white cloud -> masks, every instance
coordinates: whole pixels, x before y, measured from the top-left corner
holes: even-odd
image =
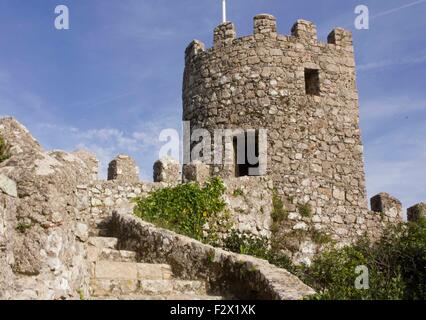
[[[101,176],[105,179],[108,164],[113,158],[119,154],[127,154],[133,156],[140,165],[141,173],[143,179],[151,179],[151,168],[153,163],[157,158],[159,150],[162,145],[158,138],[159,134],[163,128],[161,123],[153,122],[149,122],[137,130],[129,132],[115,128],[106,128],[82,130],[71,126],[61,126],[47,123],[37,125],[34,135],[43,142],[48,142],[47,148],[55,149],[59,146],[63,149],[70,151],[78,149],[86,149],[94,153],[101,162]]]
[[[413,2],[412,2],[398,7],[383,11],[376,14],[371,17],[372,18],[376,18],[384,16],[395,13],[408,8],[419,5],[420,4],[426,3],[426,0],[418,0]]]
[[[426,62],[426,53],[421,53],[415,56],[406,57],[402,57],[397,59],[390,59],[372,62],[367,63],[359,65],[357,68],[360,71],[368,71],[386,68],[395,66],[404,65],[408,65],[424,63]]]

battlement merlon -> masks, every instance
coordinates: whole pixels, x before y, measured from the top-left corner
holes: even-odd
[[[300,19],[296,21],[291,30],[291,36],[281,35],[277,33],[277,22],[275,17],[269,14],[259,14],[254,17],[254,28],[253,35],[247,36],[253,38],[257,41],[262,41],[268,39],[274,39],[281,40],[296,38],[302,43],[309,45],[323,44],[317,39],[317,26],[312,22]],[[243,39],[248,37],[237,38],[235,25],[229,21],[216,27],[214,31],[213,47],[210,51],[231,45],[237,40]],[[332,45],[338,47],[345,48],[345,51],[353,52],[353,41],[351,32],[342,28],[335,28],[328,36],[326,45]],[[197,40],[193,40],[186,49],[186,59],[196,56],[201,52],[206,52],[205,44]]]

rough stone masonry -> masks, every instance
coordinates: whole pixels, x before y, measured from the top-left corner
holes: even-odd
[[[368,211],[363,156],[363,149],[359,125],[359,110],[353,42],[351,32],[336,27],[329,35],[326,44],[318,40],[316,26],[311,22],[299,19],[294,25],[289,36],[278,34],[275,16],[262,14],[255,17],[253,34],[237,39],[235,26],[229,22],[219,25],[214,32],[214,45],[207,50],[202,42],[195,40],[186,49],[183,89],[183,120],[190,121],[191,133],[200,128],[209,130],[211,134],[218,129],[267,130],[267,169],[265,175],[273,181],[274,187],[285,203],[292,223],[287,225],[284,233],[312,228],[326,232],[339,241],[347,242],[364,233],[379,235],[384,223],[402,220],[401,206],[393,206],[390,213],[387,207],[380,207],[379,212],[389,213],[389,219]],[[210,174],[225,177],[239,177],[238,163],[226,164],[210,165]],[[297,245],[303,251],[314,252],[312,241],[306,241]]]
[[[155,190],[185,182],[203,183],[216,174],[223,177],[227,190],[224,196],[235,229],[271,238],[278,234],[282,243],[288,245],[286,253],[297,263],[308,263],[324,245],[315,242],[314,235],[323,232],[329,236],[340,246],[350,243],[365,234],[376,239],[388,225],[402,221],[402,203],[384,192],[371,199],[371,211],[367,209],[362,145],[359,127],[358,98],[355,82],[355,64],[351,33],[339,28],[331,32],[326,43],[318,42],[314,23],[302,20],[297,21],[289,37],[278,34],[274,16],[262,14],[254,18],[254,34],[237,39],[233,23],[225,23],[215,29],[213,48],[206,50],[202,42],[194,41],[187,47],[183,90],[184,120],[191,121],[191,129],[202,128],[209,130],[232,128],[268,130],[268,168],[263,176],[244,176],[237,164],[213,166],[195,161],[182,166],[175,160],[168,158],[161,159],[154,164],[154,182],[139,181],[139,171],[133,159],[125,155],[119,155],[110,163],[107,182],[98,178],[98,160],[86,150],[70,153],[59,151],[45,151],[23,126],[11,118],[0,119],[0,134],[11,146],[11,157],[0,164],[0,299],[68,299],[90,294],[90,264],[87,257],[87,244],[90,234],[119,209],[132,210],[134,197],[143,197]],[[119,232],[116,236],[137,249],[143,245],[143,255],[173,264],[176,255],[188,249],[188,243],[204,254],[179,254],[179,268],[194,277],[211,277],[203,272],[210,248],[186,238],[156,228],[132,217],[115,215],[120,230],[133,230],[135,242],[128,238],[128,232]],[[297,278],[285,273],[291,288],[281,284],[278,278],[284,273],[264,262],[255,261],[263,267],[250,282],[251,290],[268,287],[268,297],[297,298],[309,291]],[[281,200],[286,217],[279,230],[274,230],[273,214],[276,209],[276,197]],[[241,279],[234,268],[242,258],[216,249],[229,262],[230,278]],[[408,217],[413,222],[425,216],[426,205],[422,203],[409,208]],[[163,247],[177,248],[165,256],[155,240],[167,234]]]

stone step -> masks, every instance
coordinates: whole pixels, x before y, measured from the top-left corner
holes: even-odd
[[[109,229],[105,228],[97,228],[89,231],[90,238],[91,237],[107,237],[111,234],[110,233]]]
[[[173,275],[170,265],[160,264],[151,264],[128,262],[119,262],[103,260],[95,262],[94,271],[94,278],[99,279],[122,280],[158,280],[171,279]]]
[[[201,295],[181,294],[159,295],[146,295],[128,294],[130,295],[111,296],[95,297],[91,297],[90,300],[181,300],[185,300],[189,301],[194,300],[199,300],[203,301],[212,300],[227,300],[221,296]]]
[[[97,248],[102,249],[106,248],[109,249],[116,249],[118,241],[118,239],[117,238],[107,237],[90,237],[88,243],[93,246]]]
[[[180,280],[141,280],[139,290],[138,288],[138,293],[145,295],[160,295],[181,294],[206,295],[207,293],[206,283],[202,281]]]
[[[206,284],[200,281],[176,280],[172,279],[166,280],[129,280],[107,279],[99,279],[95,278],[91,280],[91,292],[93,297],[117,297],[126,295],[149,296],[156,296],[154,297],[174,295],[174,296],[183,295],[203,296],[207,295]]]
[[[106,248],[102,249],[92,246],[87,247],[88,259],[90,262],[94,262],[102,260],[107,261],[105,260],[116,262],[137,262],[137,257],[136,253],[132,251],[118,250]]]

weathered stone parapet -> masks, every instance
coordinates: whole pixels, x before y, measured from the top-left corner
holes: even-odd
[[[94,154],[86,150],[78,150],[73,153],[73,154],[81,159],[86,165],[90,174],[89,180],[90,179],[91,181],[95,181],[98,179],[99,167],[99,161]]]
[[[423,218],[424,219],[426,219],[426,203],[420,203],[416,205],[415,205],[407,210],[407,215],[408,221],[414,222],[418,221]]]
[[[210,288],[215,291],[230,293],[241,299],[301,300],[308,295],[314,294],[314,290],[303,283],[295,276],[283,269],[277,268],[266,261],[251,257],[232,253],[204,244],[192,239],[164,229],[159,228],[125,212],[114,212],[112,219],[112,230],[113,236],[118,238],[120,249],[136,251],[145,262],[164,263],[171,265],[174,274],[185,279],[192,279],[196,278],[209,281]]]
[[[0,119],[0,134],[11,146],[10,152],[12,155],[21,154],[27,154],[32,153],[36,151],[42,151],[41,145],[32,137],[27,128],[17,121],[12,117],[5,117]]]
[[[349,31],[342,28],[335,28],[328,36],[328,43],[331,44],[342,46],[344,47],[353,46],[353,40],[352,33]]]
[[[174,184],[182,182],[181,170],[181,166],[178,160],[172,158],[168,156],[161,159],[155,162],[153,170],[154,172],[153,174],[154,182],[162,182]]]
[[[402,221],[403,215],[401,202],[387,193],[381,193],[371,198],[371,211],[382,213],[392,218],[399,219]]]
[[[2,188],[9,196],[0,191],[0,299],[68,299],[78,297],[79,290],[86,295],[88,288],[85,278],[90,270],[85,260],[86,253],[84,248],[85,234],[85,219],[77,208],[77,186],[90,182],[91,168],[79,157],[74,154],[61,151],[45,152],[23,126],[11,118],[0,119],[0,133],[12,147],[11,159],[0,164],[0,176],[8,177]]]
[[[199,184],[203,184],[209,179],[210,175],[210,166],[206,164],[199,162],[194,162],[189,164],[185,164],[183,167],[183,181],[184,183],[189,182],[198,182]]]
[[[125,183],[135,183],[139,181],[139,170],[134,160],[130,156],[124,155],[118,155],[115,159],[110,162],[108,169],[108,180],[114,180],[119,181]]]
[[[200,53],[205,51],[205,44],[202,42],[197,40],[193,40],[188,46],[186,49],[185,53],[185,57],[186,61],[188,61],[192,59],[192,58]]]
[[[230,22],[227,22],[222,24],[215,28],[214,33],[214,46],[215,48],[219,48],[231,43],[236,37],[236,32],[234,24]]]
[[[309,41],[317,41],[317,29],[315,24],[309,21],[299,19],[295,24],[294,24],[291,30],[292,36]]]
[[[259,35],[268,36],[272,37],[277,36],[277,24],[276,19],[273,15],[267,14],[259,14],[254,17],[254,36]]]

